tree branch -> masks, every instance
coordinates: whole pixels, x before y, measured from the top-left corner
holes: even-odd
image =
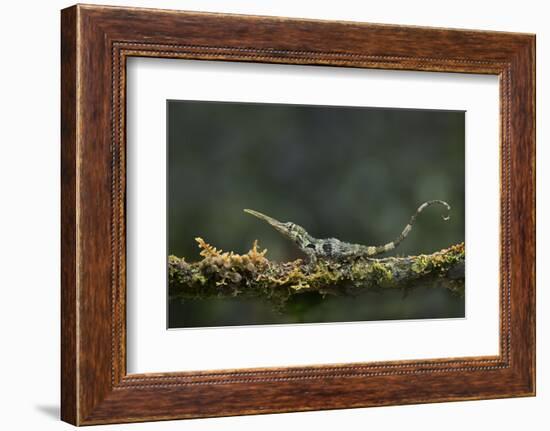
[[[409,289],[428,282],[435,286],[448,289],[457,294],[464,295],[464,271],[465,259],[464,242],[431,254],[403,257],[391,257],[379,259],[369,258],[358,258],[340,262],[321,260],[314,264],[307,264],[300,259],[290,262],[276,262],[268,260],[265,256],[267,250],[259,251],[256,240],[250,251],[243,255],[219,250],[197,237],[201,252],[202,260],[190,263],[175,256],[169,256],[169,292],[171,296],[199,299],[210,297],[238,296],[261,297],[273,301],[279,305],[284,304],[290,297],[307,292],[316,292],[322,295],[355,295],[366,289]]]

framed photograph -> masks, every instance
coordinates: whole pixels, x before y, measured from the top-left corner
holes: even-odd
[[[62,10],[62,365],[62,420],[81,425],[527,396],[535,395],[535,35],[82,5]]]

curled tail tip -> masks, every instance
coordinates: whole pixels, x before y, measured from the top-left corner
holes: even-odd
[[[446,221],[447,221],[451,218],[450,215],[451,207],[446,201],[440,200],[431,200],[433,201],[428,201],[423,204],[419,207],[419,212],[426,208],[428,206],[435,204],[439,204],[445,207],[447,211],[447,214],[443,215],[442,214],[442,219]]]
[[[427,202],[434,203],[438,203],[444,206],[447,210],[451,210],[451,207],[446,201],[442,200],[435,200],[433,201],[429,201]]]
[[[437,201],[442,204],[446,208],[448,212],[446,215],[442,215],[442,219],[445,221],[446,221],[450,220],[451,216],[450,217],[451,206],[445,201],[441,200]]]

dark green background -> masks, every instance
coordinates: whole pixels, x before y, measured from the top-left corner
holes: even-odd
[[[444,199],[452,205],[451,221],[441,221],[442,208],[436,206],[428,208],[417,220],[410,234],[392,255],[429,253],[464,240],[464,189],[465,183],[464,112],[448,111],[179,101],[168,101],[168,252],[190,261],[199,260],[199,250],[193,238],[200,236],[216,247],[244,254],[256,238],[268,251],[267,258],[284,261],[302,257],[296,247],[266,224],[243,212],[243,208],[255,209],[283,221],[292,221],[303,226],[315,237],[336,237],[342,240],[370,245],[383,244],[397,237],[418,206],[426,200]],[[455,296],[444,290],[425,286],[414,290],[405,297],[400,292],[368,293],[355,298],[330,298],[322,300],[316,295],[300,297],[281,313],[261,301],[231,299],[184,301],[174,298],[169,303],[169,327],[223,326],[228,325],[447,317],[464,317],[464,298]]]

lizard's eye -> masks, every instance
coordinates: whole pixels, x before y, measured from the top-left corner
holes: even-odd
[[[295,225],[293,223],[289,222],[285,225],[287,225],[287,227],[290,231],[294,230]]]

